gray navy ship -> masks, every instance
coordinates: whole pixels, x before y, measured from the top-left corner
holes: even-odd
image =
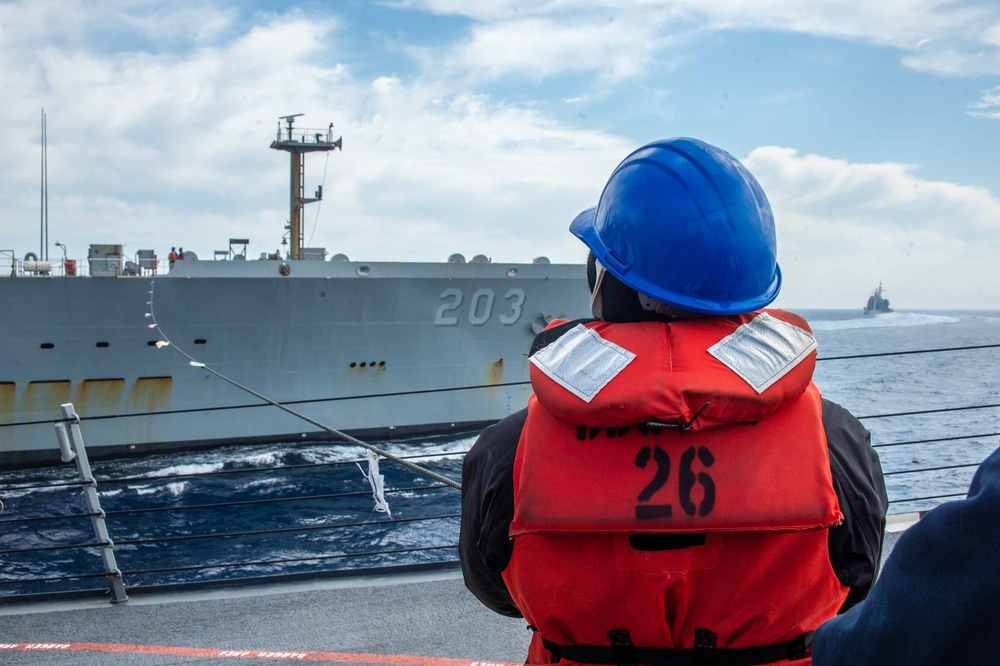
[[[863,315],[873,315],[893,312],[888,299],[883,296],[883,291],[881,281],[878,286],[869,297],[863,310]]]
[[[121,245],[91,245],[86,272],[67,259],[60,265],[29,255],[0,261],[0,465],[24,465],[58,460],[59,450],[52,422],[61,418],[60,404],[71,402],[84,420],[83,433],[92,455],[107,456],[238,443],[330,438],[326,433],[191,364],[185,354],[222,375],[330,427],[362,437],[378,437],[441,433],[483,426],[525,406],[529,393],[527,352],[534,335],[553,317],[582,317],[588,312],[584,266],[551,263],[542,256],[526,263],[495,263],[480,254],[468,261],[458,254],[440,263],[352,261],[340,254],[327,261],[325,249],[302,247],[302,208],[323,195],[303,196],[304,154],[342,148],[329,130],[296,129],[293,116],[285,116],[271,147],[291,155],[290,252],[247,258],[247,239],[230,239],[230,250],[212,260],[199,260],[189,252],[164,274],[151,250],[140,250],[131,261]]]

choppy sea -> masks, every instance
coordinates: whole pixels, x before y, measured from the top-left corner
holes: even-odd
[[[244,446],[91,462],[118,563],[131,587],[364,568],[456,560],[460,493],[384,460],[382,466],[391,515],[375,511],[370,489],[358,464],[364,452],[351,444],[296,443]],[[1000,408],[983,406],[1000,404],[1000,348],[908,353],[1000,343],[1000,311],[910,311],[863,317],[859,310],[800,310],[812,325],[819,344],[816,382],[824,396],[851,410],[869,429],[883,465],[893,513],[921,511],[963,495],[978,463],[1000,444]],[[66,580],[64,576],[102,571],[96,548],[50,549],[54,545],[85,545],[96,541],[88,518],[45,518],[86,512],[80,489],[49,486],[77,478],[73,464],[53,468],[0,472],[0,595],[98,588],[105,584],[100,577]],[[459,481],[462,457],[475,440],[474,432],[459,436],[373,442],[376,446]]]

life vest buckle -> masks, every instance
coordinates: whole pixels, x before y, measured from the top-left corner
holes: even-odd
[[[627,629],[617,629],[608,632],[613,657],[619,666],[635,666],[638,662],[634,647],[629,633]]]
[[[696,420],[711,403],[707,401],[688,421],[684,422],[670,423],[658,421],[647,421],[646,426],[654,430],[671,429],[675,429],[684,432],[689,431]]]
[[[719,662],[717,649],[717,637],[715,633],[705,629],[696,629],[693,652],[693,662],[694,666],[716,666]]]

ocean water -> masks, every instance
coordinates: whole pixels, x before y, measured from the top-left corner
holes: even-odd
[[[818,362],[815,380],[824,396],[850,409],[870,431],[884,470],[893,514],[926,510],[956,495],[964,495],[977,465],[1000,444],[1000,408],[966,409],[970,407],[1000,404],[1000,348],[908,354],[898,352],[1000,344],[1000,312],[896,312],[867,318],[853,312],[801,311],[810,321],[819,344],[818,358],[886,353],[895,355]],[[919,501],[908,500],[940,495],[953,496]],[[947,439],[942,441],[902,445],[897,443]],[[893,414],[902,416],[873,418]]]
[[[370,489],[357,463],[365,453],[356,446],[333,443],[291,443],[280,445],[248,446],[91,462],[119,566],[134,589],[156,585],[456,560],[460,493],[390,462],[381,462],[391,515],[375,511]],[[859,311],[803,310],[819,342],[816,382],[824,396],[850,409],[869,429],[883,465],[893,513],[921,511],[964,494],[976,465],[1000,444],[1000,408],[974,408],[1000,403],[1000,348],[908,354],[902,352],[1000,344],[1000,312],[898,312],[866,318]],[[50,487],[0,491],[0,552],[95,542],[89,519],[22,520],[85,512],[81,490]],[[101,573],[97,549],[93,547],[0,554],[0,595],[101,588],[102,577],[62,580],[62,576]],[[475,434],[371,443],[458,481],[462,457],[475,440]],[[73,464],[46,469],[0,472],[0,488],[75,480]],[[867,358],[831,359],[864,354],[892,354]],[[236,474],[222,472],[245,469],[261,470]],[[20,583],[26,578],[51,580]]]

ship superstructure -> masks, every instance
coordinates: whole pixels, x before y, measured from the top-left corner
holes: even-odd
[[[882,282],[878,286],[869,297],[863,310],[863,315],[871,315],[894,312],[892,311],[889,300],[883,296]]]
[[[325,250],[301,247],[301,223],[295,228],[296,210],[313,200],[302,196],[303,151],[341,148],[330,131],[298,133],[289,116],[272,146],[292,153],[290,252],[247,259],[246,239],[231,239],[229,252],[213,261],[178,259],[167,274],[157,274],[152,251],[140,251],[131,262],[120,245],[91,245],[88,276],[78,275],[75,264],[38,266],[12,257],[7,267],[0,256],[0,335],[5,342],[0,348],[0,463],[22,464],[58,458],[52,423],[68,401],[87,422],[88,441],[95,455],[320,436],[314,428],[193,366],[180,351],[237,382],[339,430],[369,437],[440,432],[485,425],[525,406],[529,394],[527,352],[536,331],[554,317],[585,316],[588,296],[583,265],[552,264],[542,257],[526,263],[494,263],[481,256],[467,262],[458,254],[440,263],[350,261],[341,255],[324,261]]]

